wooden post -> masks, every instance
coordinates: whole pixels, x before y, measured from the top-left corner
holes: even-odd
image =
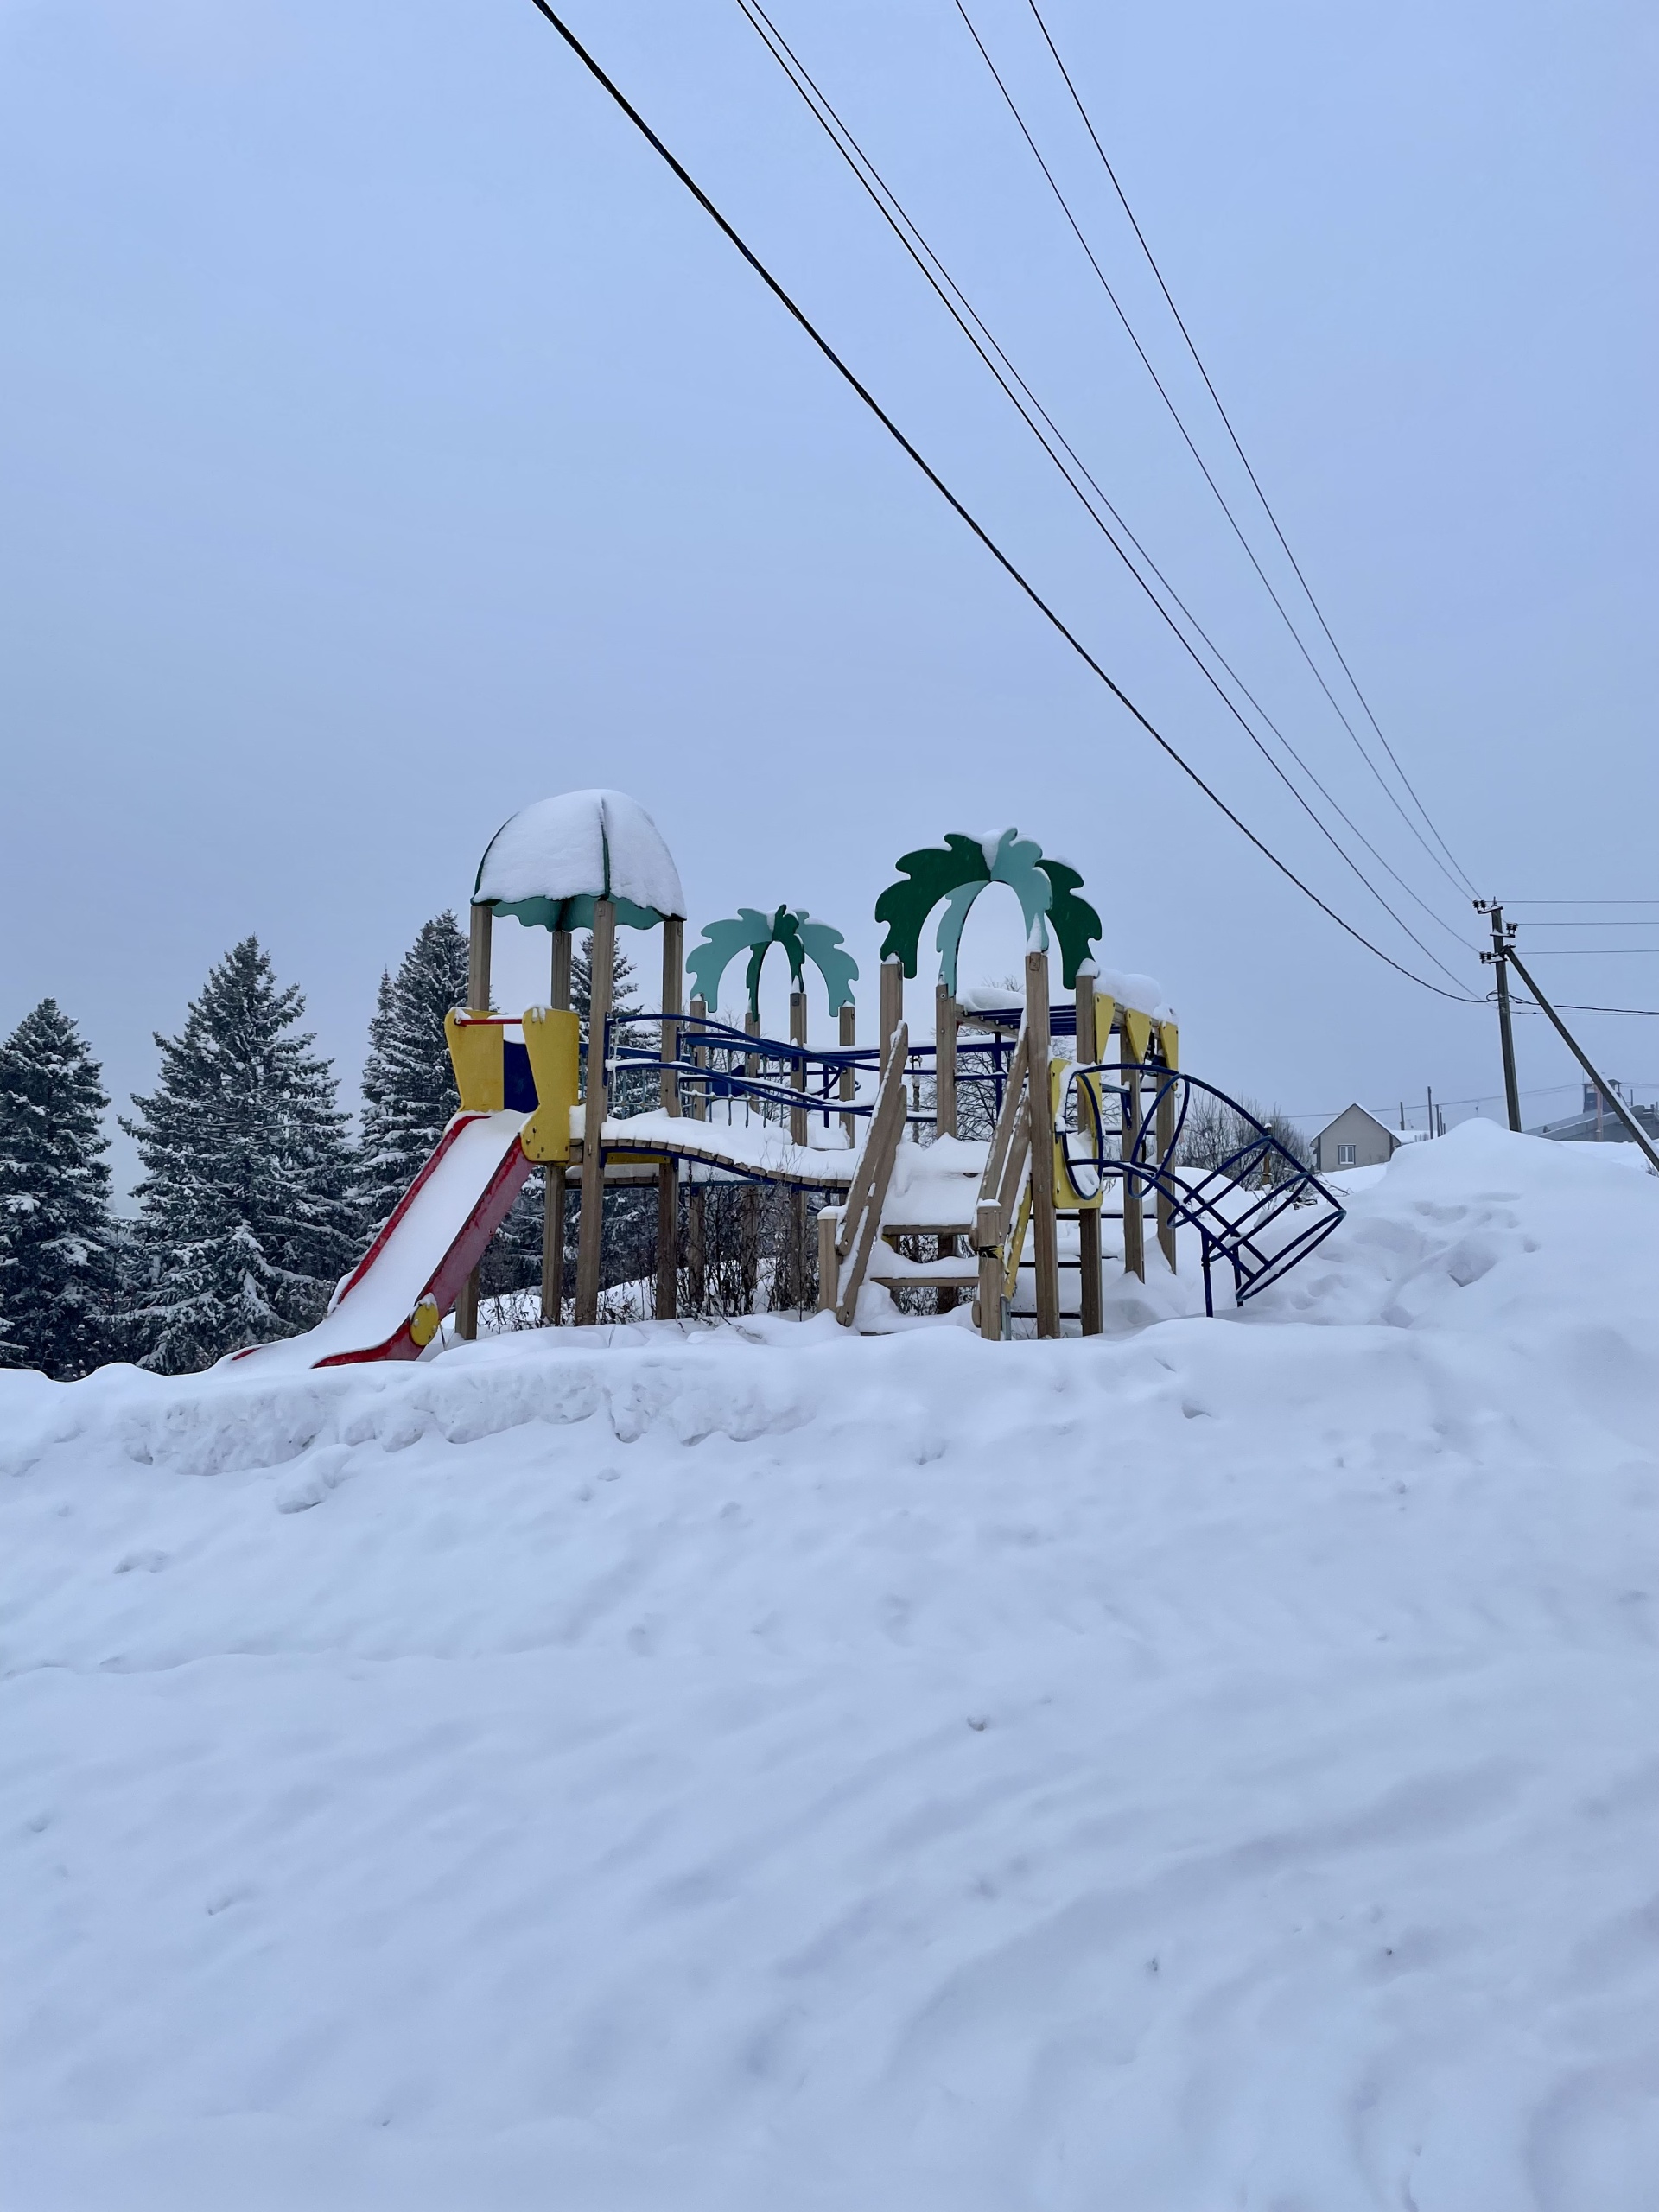
[[[1124,1103],[1121,1147],[1123,1159],[1127,1161],[1135,1151],[1141,1127],[1140,1063],[1135,1059],[1128,1026],[1119,1015],[1120,1061]],[[1145,1281],[1144,1195],[1141,1184],[1127,1173],[1123,1179],[1122,1213],[1124,1271]]]
[[[935,1039],[935,1137],[956,1137],[957,1131],[956,1078],[957,1061],[957,1011],[954,997],[942,980],[936,987]],[[956,1287],[945,1285],[938,1293],[937,1310],[942,1313],[954,1309],[958,1301]],[[957,1256],[957,1238],[942,1236],[937,1239],[937,1256],[941,1260]]]
[[[556,1325],[563,1322],[563,1247],[567,1205],[567,1166],[563,1163],[544,1166],[544,1212],[543,1249],[542,1315],[543,1325]],[[568,931],[551,932],[550,1006],[556,1010],[568,1010],[570,1002],[571,937]]]
[[[804,1306],[805,1278],[805,1192],[795,1185],[789,1195],[787,1303],[798,1311]],[[808,1040],[807,995],[804,988],[790,992],[790,1035],[791,1043],[804,1049]],[[804,1107],[791,1109],[791,1139],[793,1145],[804,1148],[808,1139],[808,1118]],[[806,1066],[804,1059],[791,1062],[790,1083],[792,1089],[804,1093],[806,1087]]]
[[[936,987],[935,1039],[936,1042],[936,1136],[956,1136],[957,1133],[956,1077],[957,1069],[957,1009],[955,999],[943,982]]]
[[[897,957],[882,961],[880,974],[879,1034],[878,1039],[880,1074],[885,1077],[891,1038],[904,1020],[904,968]]]
[[[818,1312],[835,1312],[839,1300],[839,1263],[837,1253],[838,1217],[836,1209],[827,1206],[821,1209],[817,1217],[818,1296]]]
[[[754,1312],[758,1293],[760,1265],[760,1192],[753,1181],[746,1181],[740,1199],[740,1272],[746,1312]],[[750,1008],[744,1014],[745,1034],[753,1038],[760,1035],[760,1015]],[[742,1070],[746,1078],[755,1079],[759,1065],[753,1056],[746,1056]]]
[[[1102,1333],[1103,1325],[1100,1236],[1102,1206],[1098,1202],[1077,1210],[1079,1278],[1079,1310],[1082,1333],[1086,1337]],[[1076,986],[1077,1031],[1077,1058],[1079,1067],[1086,1067],[1097,1062],[1096,1007],[1093,969],[1086,964],[1079,972]]]
[[[701,1315],[707,1304],[707,1290],[704,1186],[695,1179],[694,1169],[688,1187],[686,1205],[686,1239],[688,1287],[692,1309]],[[709,1117],[706,1086],[693,1079],[689,1096],[689,1117],[706,1122]],[[689,1010],[694,1023],[700,1024],[707,1019],[707,1001],[701,995],[692,997]],[[707,1065],[707,1046],[694,1042],[689,1055],[695,1068],[701,1069]]]
[[[790,1036],[791,1044],[804,1049],[808,1040],[808,1019],[806,994],[804,988],[791,991],[789,1003]],[[791,1109],[791,1140],[792,1144],[804,1147],[808,1140],[807,1118],[805,1108]],[[806,1087],[806,1067],[804,1059],[792,1062],[790,1081],[791,1089],[804,1092]]]
[[[1167,1068],[1160,1068],[1160,1088],[1156,1105],[1154,1138],[1160,1163],[1167,1160],[1175,1142],[1177,1104],[1173,1080]],[[1169,1198],[1160,1187],[1156,1197],[1156,1235],[1172,1274],[1177,1271],[1177,1236]]]
[[[491,960],[493,907],[487,903],[475,903],[470,907],[468,957],[467,1010],[475,1013],[488,1013],[491,1002]],[[480,1271],[475,1267],[461,1287],[456,1299],[454,1316],[457,1338],[466,1342],[476,1339]]]
[[[677,1309],[678,1206],[679,1170],[676,1160],[660,1161],[658,1171],[655,1315],[658,1320],[676,1319]],[[679,1014],[683,1004],[683,921],[679,916],[666,916],[663,921],[663,972],[659,1056],[665,1064],[678,1058],[679,1025],[669,1017]],[[659,1077],[659,1104],[672,1117],[680,1115],[678,1077],[666,1067]]]
[[[709,1105],[706,1084],[693,1079],[689,1096],[689,1117],[702,1121],[709,1119]],[[693,1023],[699,1026],[707,1020],[707,1001],[700,995],[695,995],[690,1002],[689,1014]],[[693,1066],[700,1071],[707,1067],[708,1050],[705,1045],[693,1043],[690,1055]]]
[[[597,1323],[601,1272],[604,1173],[601,1128],[609,1110],[608,1074],[605,1063],[606,1029],[611,1008],[615,945],[616,909],[610,899],[595,899],[590,944],[590,1004],[585,1091],[575,1319],[579,1325]]]
[[[855,1003],[849,1000],[842,1004],[839,1011],[839,1045],[844,1050],[851,1050],[856,1046],[856,1010]],[[839,1079],[839,1095],[842,1101],[850,1102],[855,1097],[855,1072],[850,1065],[843,1068]],[[854,1145],[856,1117],[849,1113],[842,1116],[842,1130],[849,1147]]]
[[[1028,1043],[1027,1077],[1031,1133],[1030,1177],[1037,1331],[1039,1338],[1059,1337],[1058,1274],[1053,1171],[1052,1116],[1050,1103],[1050,1029],[1047,955],[1040,951],[1028,951],[1025,960],[1026,1024]]]

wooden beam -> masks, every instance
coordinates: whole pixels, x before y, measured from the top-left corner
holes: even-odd
[[[936,1080],[935,1138],[957,1135],[957,1011],[955,998],[942,980],[936,987],[935,1036]],[[937,1256],[941,1262],[957,1257],[957,1239],[952,1236],[940,1236],[937,1241]],[[938,1311],[942,1313],[954,1309],[957,1303],[957,1290],[946,1285],[938,1291]]]
[[[838,1215],[836,1208],[824,1206],[818,1213],[817,1229],[819,1287],[818,1292],[818,1311],[835,1312],[839,1298],[839,1261],[837,1253]]]
[[[879,1236],[881,1213],[897,1150],[905,1126],[908,1032],[902,1022],[892,1033],[889,1058],[858,1175],[849,1193],[836,1243],[837,1257],[848,1262],[841,1269],[836,1315],[842,1325],[852,1325],[859,1293]]]
[[[541,1306],[543,1325],[560,1325],[563,1321],[563,1279],[564,1235],[567,1208],[567,1166],[563,1163],[545,1165]],[[556,931],[550,933],[550,1007],[565,1011],[569,1007],[572,940],[569,931]]]
[[[579,1325],[596,1324],[601,1287],[604,1187],[601,1129],[609,1110],[608,1074],[605,1062],[606,1027],[610,1014],[617,912],[612,899],[595,899],[590,944],[590,1002],[583,1123],[582,1166],[575,1319]]]
[[[707,1285],[704,1187],[692,1179],[688,1185],[686,1205],[686,1243],[688,1287],[693,1310],[700,1314],[707,1304]],[[702,1121],[709,1120],[707,1085],[693,1078],[688,1092],[688,1117]],[[706,1000],[700,994],[691,998],[689,1011],[693,1021],[699,1024],[707,1019]],[[694,1067],[702,1070],[708,1063],[707,1047],[693,1042],[688,1055]]]
[[[1048,961],[1045,951],[1028,951],[1025,959],[1026,1032],[1028,1041],[1027,1093],[1030,1103],[1032,1221],[1036,1295],[1037,1332],[1039,1338],[1057,1338],[1060,1333],[1052,1109],[1050,1103],[1050,1030]]]
[[[880,1055],[879,1066],[880,1075],[885,1078],[893,1034],[903,1020],[905,974],[902,964],[896,957],[882,961],[880,972],[880,999],[878,1044]]]
[[[676,1319],[677,1312],[679,1201],[679,1171],[676,1161],[665,1159],[658,1166],[656,1242],[655,1316],[658,1320]],[[671,915],[663,920],[663,944],[660,1055],[664,1064],[678,1059],[679,1024],[670,1017],[679,1015],[683,1001],[683,920]],[[659,1104],[672,1117],[681,1115],[678,1076],[665,1067],[659,1077]]]
[[[1135,1055],[1127,1021],[1120,1010],[1119,1021],[1121,1083],[1124,1096],[1122,1150],[1125,1160],[1134,1153],[1141,1130],[1141,1065]],[[1122,1179],[1122,1219],[1124,1271],[1145,1281],[1144,1192],[1141,1185],[1126,1173]]]
[[[856,1011],[855,1003],[849,1001],[843,1003],[839,1012],[839,1044],[842,1050],[851,1050],[856,1046]],[[850,1065],[841,1071],[838,1087],[840,1098],[844,1102],[852,1102],[855,1096],[855,1071]],[[851,1114],[843,1114],[842,1117],[842,1130],[849,1148],[855,1141],[856,1117]]]
[[[1174,1146],[1177,1109],[1174,1086],[1167,1070],[1160,1070],[1160,1080],[1161,1086],[1156,1104],[1154,1136],[1160,1161],[1166,1160]],[[1172,1274],[1177,1271],[1177,1234],[1169,1198],[1160,1187],[1156,1195],[1156,1235]]]
[[[491,963],[493,907],[486,903],[474,903],[469,913],[467,1010],[477,1013],[488,1013],[491,1002]],[[457,1294],[454,1313],[457,1337],[469,1342],[476,1338],[480,1286],[480,1269],[474,1267]]]
[[[1103,1333],[1103,1318],[1100,1242],[1101,1204],[1098,1197],[1095,1203],[1077,1209],[1079,1308],[1082,1333],[1086,1337]],[[1077,1032],[1077,1056],[1079,1067],[1097,1064],[1096,1007],[1093,973],[1086,967],[1078,975],[1076,985]]]
[[[936,1041],[936,1137],[957,1135],[957,1012],[956,1000],[942,981],[936,988],[935,1038]]]

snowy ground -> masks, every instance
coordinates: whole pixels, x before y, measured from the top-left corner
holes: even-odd
[[[1655,1662],[1659,1189],[1621,1149],[1550,1146],[1473,1123],[1354,1186],[1351,1220],[1309,1264],[1243,1318],[1169,1319],[1095,1344],[987,1345],[950,1324],[850,1341],[828,1323],[506,1336],[406,1369],[166,1382],[117,1370],[70,1389],[0,1377],[5,1658],[0,1891],[6,2212],[1211,2212],[1231,2205],[1300,2212],[1647,2212],[1659,2172],[1659,1670]]]

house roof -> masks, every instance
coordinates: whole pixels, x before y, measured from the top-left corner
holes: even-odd
[[[1376,1116],[1357,1103],[1351,1103],[1336,1116],[1317,1135],[1322,1138],[1351,1116],[1359,1115],[1382,1135],[1397,1141],[1397,1133],[1392,1130]]]

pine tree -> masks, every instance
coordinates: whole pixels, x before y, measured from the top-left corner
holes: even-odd
[[[444,1014],[467,1000],[467,942],[453,912],[447,911],[424,924],[394,976],[384,973],[370,1029],[370,1048],[362,1077],[361,1172],[364,1210],[373,1228],[383,1224],[433,1149],[460,1103],[444,1033]]]
[[[647,1043],[644,1032],[622,1026],[627,1017],[644,1011],[636,993],[637,980],[634,969],[619,938],[613,943],[611,1014],[615,1026],[611,1032],[612,1053]],[[592,993],[592,937],[589,933],[572,948],[570,1004],[578,1015],[584,1052],[588,1040]],[[626,1114],[646,1109],[656,1103],[656,1077],[623,1071],[612,1075],[612,1109]]]
[[[134,1320],[147,1343],[142,1363],[168,1373],[195,1369],[240,1345],[294,1333],[321,1318],[335,1281],[356,1257],[359,1244],[353,1162],[330,1062],[309,1055],[310,1034],[294,1033],[304,1005],[297,987],[279,989],[268,957],[251,936],[213,969],[177,1039],[155,1038],[162,1054],[161,1077],[150,1097],[135,1097],[136,1117],[121,1124],[136,1141],[146,1173],[137,1190],[147,1283]]]
[[[109,1210],[110,1174],[101,1117],[110,1103],[101,1087],[101,1072],[73,1022],[49,996],[34,1008],[0,1047],[0,1362],[34,1367],[59,1380],[84,1376],[111,1353],[115,1233]]]

